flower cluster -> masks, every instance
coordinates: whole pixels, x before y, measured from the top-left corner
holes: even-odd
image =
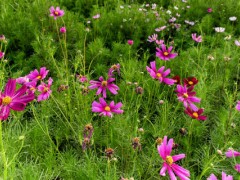
[[[236,151],[232,149],[228,149],[228,150],[225,154],[227,158],[233,158],[239,156],[240,156],[240,152]],[[236,164],[234,168],[236,171],[240,173],[240,164]]]
[[[30,94],[34,94],[37,90],[40,94],[38,96],[37,100],[40,101],[47,100],[52,92],[51,88],[53,80],[51,77],[48,79],[48,83],[47,84],[43,81],[46,77],[49,71],[49,70],[46,69],[46,67],[41,67],[39,72],[36,68],[34,71],[32,71],[27,75],[26,76],[17,78],[16,81],[19,84],[25,85],[27,88],[27,93]]]
[[[119,109],[122,107],[122,103],[120,102],[115,105],[115,102],[113,101],[110,102],[110,104],[106,104],[108,103],[103,99],[106,98],[107,98],[107,90],[111,93],[115,95],[118,94],[119,87],[115,84],[114,85],[115,78],[113,78],[115,70],[118,74],[120,77],[120,64],[115,64],[109,69],[108,74],[108,79],[105,80],[102,76],[100,76],[99,81],[91,80],[90,81],[90,86],[87,88],[92,89],[98,89],[96,93],[96,95],[98,95],[102,94],[103,98],[99,98],[99,103],[95,101],[92,104],[92,112],[98,112],[100,116],[106,116],[113,117],[113,113],[120,114],[124,113],[123,112],[123,110]]]

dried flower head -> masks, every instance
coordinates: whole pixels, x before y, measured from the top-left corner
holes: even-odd
[[[139,137],[136,137],[132,139],[132,146],[136,151],[137,147],[140,151],[141,150],[141,146],[140,139]]]
[[[105,153],[107,157],[108,158],[112,158],[113,154],[114,154],[114,150],[111,148],[107,148],[105,151]]]
[[[156,139],[156,141],[157,145],[161,145],[161,144],[163,141],[163,139],[159,137]]]

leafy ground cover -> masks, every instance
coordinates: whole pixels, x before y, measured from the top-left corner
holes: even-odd
[[[0,9],[0,79],[0,153],[0,178],[4,179],[123,179],[185,179],[201,180],[206,179],[240,179],[240,118],[239,83],[240,32],[239,15],[240,2],[233,1],[187,0],[154,1],[84,0],[79,1],[69,0],[60,1],[34,0],[1,0]]]

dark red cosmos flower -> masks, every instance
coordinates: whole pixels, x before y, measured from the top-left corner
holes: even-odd
[[[194,77],[189,77],[187,78],[186,78],[182,81],[184,81],[184,85],[187,85],[189,88],[189,86],[193,86],[197,84],[198,82],[198,80]]]
[[[201,120],[203,121],[207,119],[207,117],[205,116],[200,115],[205,111],[202,109],[203,108],[196,110],[198,111],[193,111],[191,108],[187,107],[184,112],[194,119]]]

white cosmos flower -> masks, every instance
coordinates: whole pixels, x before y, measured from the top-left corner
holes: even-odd
[[[214,28],[216,32],[224,32],[225,30],[225,28],[221,27],[216,27]]]
[[[234,17],[229,17],[229,20],[232,21],[236,21],[237,19],[237,17],[233,16]]]

